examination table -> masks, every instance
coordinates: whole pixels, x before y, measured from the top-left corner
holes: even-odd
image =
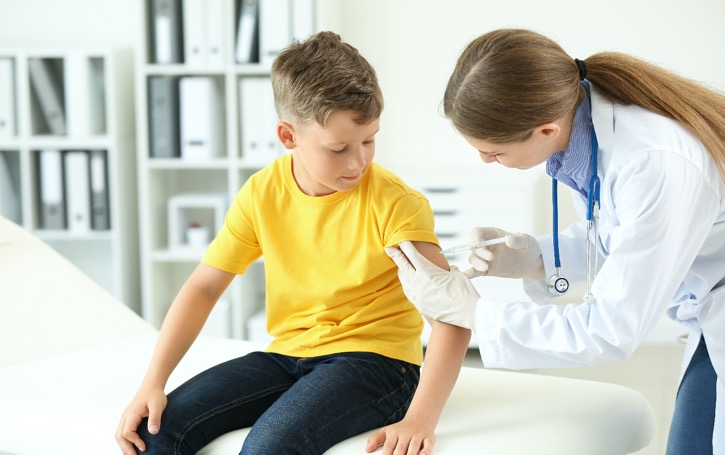
[[[120,453],[113,437],[120,414],[134,394],[146,368],[158,332],[40,240],[0,216],[0,454],[24,455],[57,454],[103,455]],[[616,455],[634,452],[648,445],[653,434],[654,418],[651,406],[640,393],[617,385],[520,373],[464,367],[436,429],[435,455],[460,454]],[[169,380],[170,389],[202,369],[262,346],[247,341],[200,337]],[[199,453],[203,455],[229,455],[238,453],[247,430],[240,430],[218,438]],[[342,442],[325,453],[332,455],[363,454],[369,432]]]

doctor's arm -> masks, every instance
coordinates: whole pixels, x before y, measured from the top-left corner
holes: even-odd
[[[422,371],[421,380],[405,417],[401,422],[385,427],[369,438],[367,451],[374,451],[378,446],[383,445],[383,455],[392,455],[394,450],[404,450],[408,454],[431,454],[435,440],[434,431],[446,402],[455,384],[470,341],[471,331],[467,329],[430,319],[432,330],[425,356],[425,365]],[[438,267],[448,269],[448,264],[437,245],[423,242],[413,242],[414,248]]]
[[[402,248],[403,252],[387,250],[399,266],[399,274],[407,295],[422,312],[448,322],[475,328],[484,366],[511,369],[569,367],[618,362],[627,358],[654,327],[675,298],[688,299],[688,294],[676,295],[720,212],[719,196],[693,164],[674,154],[652,151],[653,156],[643,154],[615,170],[611,169],[603,185],[601,221],[607,257],[592,284],[592,297],[587,302],[564,305],[497,301],[480,298],[461,271],[448,272],[434,266],[410,249]]]

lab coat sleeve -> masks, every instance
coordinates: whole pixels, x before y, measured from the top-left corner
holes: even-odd
[[[591,300],[583,303],[560,305],[529,302],[504,302],[482,299],[478,302],[476,329],[484,366],[514,369],[565,367],[617,362],[628,358],[662,316],[698,253],[719,211],[718,195],[694,165],[680,156],[670,152],[655,150],[637,156],[616,169],[609,169],[602,186],[602,207],[608,208],[606,215],[613,224],[606,239],[609,253],[593,283]],[[585,256],[580,250],[576,255]]]

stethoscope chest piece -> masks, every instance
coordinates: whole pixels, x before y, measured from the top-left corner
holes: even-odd
[[[548,281],[547,286],[549,293],[555,296],[559,296],[563,295],[568,291],[569,287],[569,281],[561,275],[557,273],[550,276]]]

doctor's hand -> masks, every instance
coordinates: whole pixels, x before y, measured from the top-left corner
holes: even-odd
[[[419,253],[413,244],[409,241],[404,241],[398,245],[400,249],[392,247],[385,248],[386,252],[398,266],[398,275],[406,296],[418,309],[425,316],[450,324],[473,330],[475,326],[475,309],[480,296],[466,275],[454,267],[447,271],[435,265]]]
[[[503,237],[507,238],[505,243],[473,249],[469,261],[473,267],[464,273],[471,277],[482,276],[490,276],[510,278],[520,278],[545,279],[545,270],[540,248],[537,240],[531,235],[519,233],[513,234],[497,228],[489,227],[476,227],[471,233],[471,243],[478,243],[483,241]]]

